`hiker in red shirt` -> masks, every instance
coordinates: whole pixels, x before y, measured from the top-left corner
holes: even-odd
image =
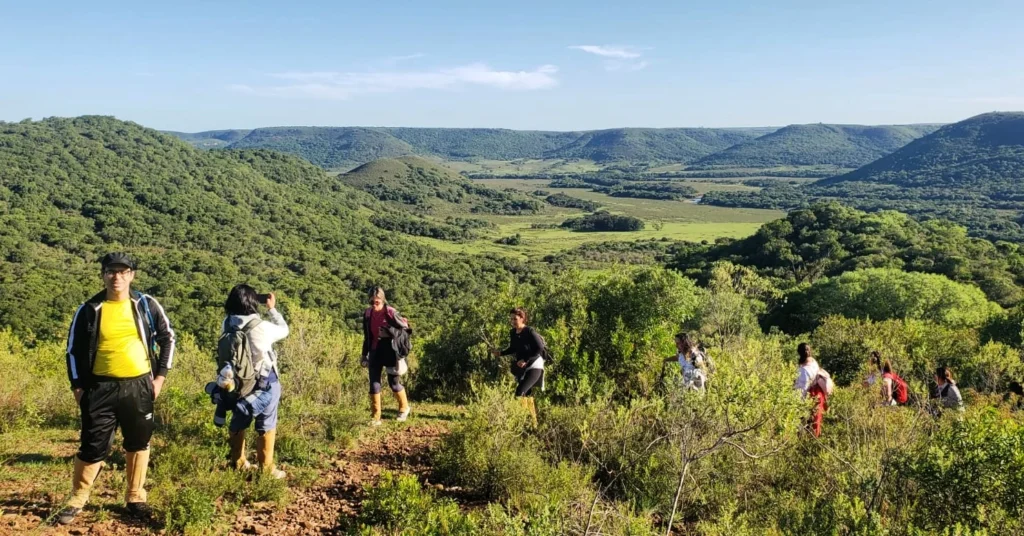
[[[369,307],[364,311],[363,320],[364,338],[361,364],[369,369],[370,393],[372,414],[371,425],[378,427],[381,423],[382,402],[381,398],[382,384],[382,368],[386,374],[388,383],[399,405],[398,421],[405,421],[411,413],[406,391],[400,381],[400,375],[405,373],[406,363],[399,354],[395,344],[395,334],[401,331],[409,331],[409,322],[399,314],[397,310],[387,304],[384,289],[375,286],[369,293]]]

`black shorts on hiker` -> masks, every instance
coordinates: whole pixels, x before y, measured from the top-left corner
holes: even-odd
[[[147,373],[141,376],[128,379],[96,377],[93,385],[84,389],[80,404],[82,426],[81,441],[78,458],[87,463],[94,463],[105,460],[110,452],[115,428],[120,426],[123,438],[123,447],[126,452],[135,452],[148,449],[154,428],[154,394],[151,375]]]
[[[533,389],[538,383],[542,381],[544,370],[542,369],[528,369],[520,379],[516,389],[515,396],[518,397],[523,397],[530,396]]]
[[[370,394],[374,395],[382,392],[382,369],[395,366],[396,358],[392,355],[387,355],[383,353],[379,356],[377,350],[372,350],[369,356],[368,363],[370,387]],[[396,393],[403,391],[405,387],[401,384],[399,375],[387,374],[387,381],[392,391]]]

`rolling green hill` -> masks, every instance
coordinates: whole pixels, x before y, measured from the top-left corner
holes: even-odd
[[[288,302],[328,312],[336,318],[359,314],[367,287],[379,284],[389,289],[389,296],[397,305],[431,319],[464,293],[478,292],[510,274],[499,262],[469,257],[454,263],[433,249],[408,242],[371,224],[369,213],[387,213],[381,203],[296,157],[265,151],[201,151],[169,135],[111,118],[90,116],[71,119],[53,118],[36,122],[0,123],[0,324],[27,338],[55,339],[66,335],[66,321],[80,302],[102,288],[96,259],[111,249],[126,249],[140,258],[139,287],[160,297],[181,331],[192,333],[208,344],[215,334],[226,292],[236,283],[249,282],[263,291],[276,290]]]
[[[223,148],[230,144],[243,138],[249,134],[251,130],[230,129],[232,130],[217,130],[192,133],[165,131],[165,133],[176,136],[198,148],[205,149]]]
[[[419,157],[407,156],[394,159],[380,159],[363,165],[338,177],[345,184],[367,192],[382,201],[402,204],[420,214],[483,213],[511,215],[532,214],[541,210],[542,202],[519,193],[503,191],[477,184],[455,172]]]
[[[231,148],[266,148],[298,155],[326,169],[348,168],[377,159],[411,155],[430,156],[450,160],[486,159],[497,160],[578,158],[603,162],[626,161],[657,161],[688,162],[772,131],[768,128],[705,129],[701,128],[655,129],[616,129],[582,132],[519,131],[504,129],[400,128],[367,127],[273,127],[256,129],[244,137],[229,144]]]
[[[818,182],[820,186],[857,182],[887,184],[904,188],[939,188],[966,189],[987,195],[995,199],[1008,199],[1024,193],[1024,112],[983,114],[942,128],[930,135],[922,138],[891,154],[847,174]]]
[[[867,210],[898,210],[923,218],[941,218],[963,223],[973,235],[996,240],[1024,241],[1024,125],[1024,112],[982,114],[941,128],[874,162],[847,174],[825,179],[803,187],[780,186],[765,188],[758,192],[713,192],[704,197],[704,202],[719,206],[791,209],[822,200],[837,199],[852,206]]]
[[[836,166],[842,168],[854,168],[867,164],[904,146],[908,143],[937,129],[938,125],[867,126],[853,125],[808,124],[804,125],[791,125],[756,139],[737,144],[722,151],[703,157],[693,164],[697,167],[727,167],[766,168],[784,166]]]

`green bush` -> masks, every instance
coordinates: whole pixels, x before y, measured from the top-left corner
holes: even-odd
[[[796,333],[812,330],[826,317],[836,315],[850,318],[876,320],[911,319],[928,321],[951,327],[979,328],[985,325],[1002,311],[998,305],[989,301],[981,290],[973,286],[956,282],[939,275],[908,272],[884,268],[876,268],[843,273],[836,277],[820,280],[807,287],[790,294],[788,303],[776,311],[773,322],[789,332]]]
[[[1021,517],[1024,509],[1024,428],[1019,421],[1005,418],[991,408],[973,413],[966,419],[949,418],[930,441],[916,445],[907,450],[893,453],[895,478],[889,495],[892,502],[908,512],[916,526],[929,530],[938,530],[958,524],[969,529],[985,529],[994,534],[1019,533],[1024,527]]]
[[[169,533],[198,534],[208,529],[214,518],[216,511],[214,503],[215,498],[208,490],[186,486],[173,495],[165,508],[164,527]]]
[[[428,490],[424,490],[415,476],[397,476],[385,470],[375,485],[367,487],[360,514],[354,521],[346,518],[340,520],[343,526],[347,525],[350,531],[362,534],[400,534],[410,536],[472,536],[479,533],[477,516],[463,514],[451,499],[438,499]]]

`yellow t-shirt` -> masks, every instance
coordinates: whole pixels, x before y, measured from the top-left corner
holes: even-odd
[[[140,376],[150,371],[150,364],[147,351],[137,329],[132,311],[133,304],[130,298],[122,301],[104,301],[102,305],[96,355],[93,371],[94,375],[121,378],[128,378]]]

